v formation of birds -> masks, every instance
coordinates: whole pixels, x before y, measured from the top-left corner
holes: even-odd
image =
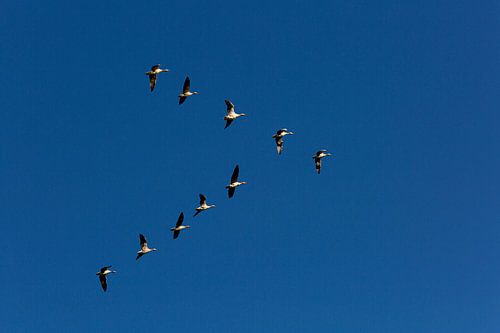
[[[238,181],[239,173],[239,165],[236,165],[230,178],[230,182],[226,187],[228,194],[228,198],[233,198],[237,187],[246,184],[246,181]],[[228,128],[234,120],[247,114],[241,113],[239,114],[235,112],[235,106],[231,101],[226,99],[225,101],[227,114],[223,118],[226,122],[224,129]],[[151,67],[151,70],[145,73],[149,77],[150,91],[153,92],[156,86],[159,73],[169,72],[169,69],[162,69],[160,63]],[[180,105],[184,103],[188,97],[198,94],[198,91],[191,91],[191,85],[190,78],[186,77],[183,84],[182,91],[178,96]],[[283,140],[286,135],[293,135],[294,133],[284,128],[278,130],[272,137],[275,139],[278,155],[281,155],[283,148]],[[149,253],[157,251],[157,248],[149,248],[145,235],[139,234],[140,249],[137,253],[136,260]],[[100,283],[103,291],[107,291],[107,274],[116,273],[109,265],[101,268],[96,274],[99,278]],[[190,228],[190,225],[184,225],[184,213],[181,212],[174,227],[170,229],[172,231],[174,240],[178,238],[182,230]],[[323,158],[332,155],[323,149],[316,152],[312,157],[314,161],[317,174],[320,174]],[[217,207],[215,205],[207,204],[207,199],[204,194],[199,194],[200,204],[195,210],[194,217],[206,210]]]

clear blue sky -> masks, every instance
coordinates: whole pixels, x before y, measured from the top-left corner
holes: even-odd
[[[500,162],[498,129],[500,100],[500,5],[498,1],[314,1],[215,1],[183,3],[179,1],[18,1],[3,2],[0,14],[0,51],[1,232],[0,323],[5,332],[264,332],[497,333],[500,329]],[[224,187],[238,162],[241,179],[249,182],[228,201]],[[226,97],[247,115],[223,131]],[[271,135],[283,126],[297,133],[286,140],[284,154],[278,158]],[[158,62],[172,70],[160,76],[154,93],[150,93],[145,71]],[[192,88],[202,92],[179,107],[176,100],[186,74],[191,77]],[[102,293],[95,271],[109,263],[119,272],[110,277],[108,292]],[[192,228],[173,241],[169,230],[182,210]],[[135,262],[139,233],[143,233],[158,251]],[[336,157],[325,159],[321,176],[316,175],[311,155],[320,148],[330,149]],[[192,218],[201,191],[218,207]]]

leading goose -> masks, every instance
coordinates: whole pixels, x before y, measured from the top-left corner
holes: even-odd
[[[320,174],[321,166],[321,159],[327,156],[331,156],[333,154],[327,153],[327,150],[319,150],[312,158],[314,159],[315,163],[316,170],[318,174]]]
[[[231,177],[231,183],[224,188],[228,189],[228,197],[231,198],[233,197],[236,187],[240,186],[241,185],[246,184],[248,183],[244,181],[242,182],[238,182],[239,169],[239,165],[236,165],[233,171],[233,173]]]
[[[194,216],[198,215],[199,213],[203,211],[217,206],[213,205],[208,205],[206,202],[206,197],[202,194],[201,193],[199,194],[200,200],[200,206],[194,209],[197,211],[195,212]]]
[[[277,151],[279,155],[280,155],[283,149],[283,138],[287,135],[292,135],[295,133],[291,132],[287,132],[289,131],[285,128],[279,130],[272,136],[275,140],[277,145]]]
[[[246,116],[247,115],[243,113],[239,114],[234,111],[235,108],[233,103],[231,101],[227,100],[225,100],[225,103],[227,107],[227,114],[224,118],[225,121],[226,119],[226,124],[224,128],[225,129],[230,126],[233,121],[239,117],[244,116]]]
[[[111,273],[115,273],[117,272],[109,269],[113,266],[105,266],[101,268],[99,272],[98,272],[95,274],[99,276],[100,283],[104,292],[106,292],[107,288],[107,280],[106,275],[107,275]]]
[[[145,73],[145,74],[149,76],[150,86],[150,90],[151,92],[154,90],[156,83],[157,79],[157,75],[163,72],[169,72],[169,70],[167,69],[161,69],[160,66],[162,65],[158,64],[153,66],[152,66],[151,70]]]
[[[144,235],[141,234],[139,235],[140,241],[141,250],[137,252],[137,255],[136,260],[137,260],[144,255],[148,253],[153,251],[157,251],[157,249],[155,248],[150,248],[148,247],[146,237],[145,239]]]
[[[181,231],[184,229],[190,228],[190,226],[188,225],[182,225],[184,219],[184,215],[182,211],[179,216],[175,227],[170,229],[172,232],[173,230],[173,239],[177,239]]]
[[[190,91],[190,81],[189,77],[186,77],[183,87],[183,92],[178,96],[179,98],[179,105],[183,103],[186,99],[188,97],[199,93],[195,91],[193,92]]]

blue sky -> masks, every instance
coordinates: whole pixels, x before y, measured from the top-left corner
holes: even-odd
[[[0,318],[4,330],[13,332],[94,331],[129,332],[145,331],[206,332],[498,332],[500,325],[500,270],[499,141],[498,137],[500,70],[499,24],[500,4],[496,1],[427,1],[419,2],[317,1],[313,3],[293,1],[213,2],[57,1],[12,1],[4,4],[0,16],[0,35],[2,39],[0,93],[1,184],[2,258]],[[224,188],[236,163],[240,165],[240,178],[249,182],[229,201]],[[172,70],[160,76],[154,93],[150,93],[145,71],[158,62]],[[223,130],[226,97],[247,115]],[[176,97],[187,74],[191,77],[192,88],[201,92],[179,107]],[[103,293],[94,272],[109,263],[119,272],[110,277],[108,292]],[[284,126],[297,134],[286,138],[283,156],[277,157],[272,134]],[[182,210],[192,228],[173,241],[169,230]],[[143,233],[158,251],[135,262],[139,233]],[[325,159],[321,176],[316,175],[311,155],[320,148],[330,149],[336,157]],[[217,207],[192,219],[200,191]]]

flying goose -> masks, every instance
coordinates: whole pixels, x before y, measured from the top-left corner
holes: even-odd
[[[140,241],[141,250],[137,252],[137,255],[136,260],[137,260],[144,255],[148,253],[153,251],[157,251],[157,249],[155,248],[150,248],[148,247],[146,237],[145,239],[144,235],[141,234],[139,235]]]
[[[179,216],[175,227],[170,229],[172,232],[173,230],[173,239],[177,239],[181,231],[184,229],[190,228],[190,226],[188,225],[182,225],[184,219],[184,215],[182,211]]]
[[[238,182],[239,169],[239,165],[236,165],[232,174],[231,179],[231,183],[224,188],[228,189],[228,197],[231,198],[233,197],[236,187],[241,186],[239,185],[247,184],[247,182]]]
[[[117,272],[109,269],[113,266],[105,266],[101,268],[100,271],[95,274],[99,276],[99,278],[103,291],[106,292],[107,288],[107,282],[106,275],[110,274],[111,273],[115,273]]]
[[[234,108],[235,108],[233,103],[231,101],[227,100],[225,100],[225,103],[227,107],[227,114],[224,118],[225,121],[226,119],[226,124],[224,128],[225,129],[230,126],[233,121],[237,118],[242,116],[246,116],[247,115],[243,113],[239,114],[235,113]]]
[[[195,91],[193,92],[190,91],[190,81],[189,77],[186,77],[183,87],[183,92],[178,96],[179,98],[179,105],[183,103],[186,99],[186,98],[195,94],[197,94],[199,93]]]
[[[161,69],[160,66],[162,65],[158,64],[153,66],[152,66],[151,70],[145,73],[145,74],[149,76],[150,86],[150,90],[151,92],[154,90],[156,83],[157,79],[157,75],[163,72],[167,72],[170,70],[166,69]]]
[[[194,209],[197,211],[195,212],[194,216],[198,215],[199,213],[203,211],[217,206],[213,205],[207,205],[206,201],[206,197],[204,195],[200,193],[199,195],[200,199],[200,206]]]
[[[333,154],[327,153],[327,150],[320,150],[312,157],[315,161],[315,164],[317,173],[320,174],[321,166],[321,159],[327,156],[331,156]]]
[[[279,155],[280,155],[283,149],[283,138],[287,135],[292,135],[295,133],[291,132],[287,132],[289,131],[285,128],[278,130],[275,135],[271,136],[275,139],[277,146],[277,151]]]

